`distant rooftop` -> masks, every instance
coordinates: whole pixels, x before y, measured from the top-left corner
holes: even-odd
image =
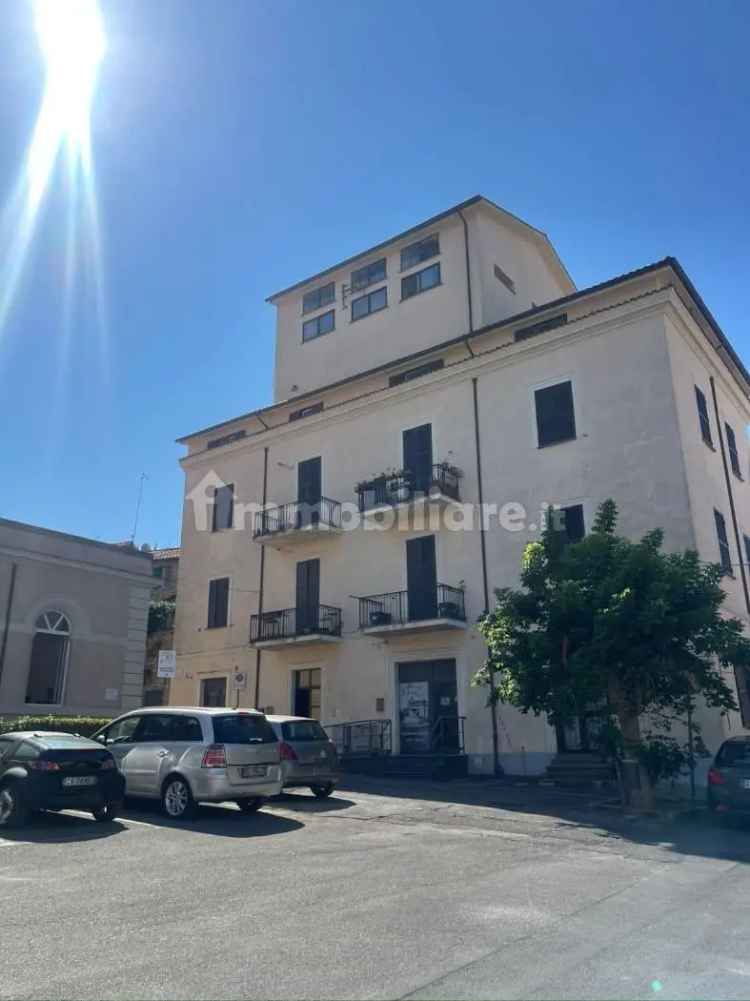
[[[156,561],[161,560],[179,559],[181,551],[179,547],[174,548],[156,549],[150,551],[151,558]]]

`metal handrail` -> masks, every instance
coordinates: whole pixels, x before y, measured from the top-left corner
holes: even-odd
[[[342,626],[342,610],[338,607],[321,604],[310,608],[292,608],[268,611],[250,616],[250,643],[281,639],[295,638],[306,635],[320,635],[341,636]]]
[[[382,475],[356,485],[355,491],[358,496],[359,511],[364,511],[381,506],[393,506],[418,498],[443,495],[456,501],[460,499],[459,487],[460,471],[446,462],[432,465],[429,478],[419,478],[409,470],[405,470],[400,474],[392,476]]]
[[[255,514],[254,518],[253,539],[288,531],[310,528],[341,529],[341,503],[322,496],[319,501],[313,502],[298,501],[269,507]]]
[[[400,625],[429,618],[453,619],[466,622],[465,597],[463,589],[437,583],[434,588],[420,594],[422,611],[426,608],[435,614],[413,614],[409,607],[409,592],[406,590],[359,597],[359,629],[371,628],[380,625]]]
[[[392,745],[392,723],[390,719],[374,719],[325,725],[325,729],[331,740],[335,743],[339,756],[377,756],[390,754]]]
[[[436,719],[431,730],[431,749],[435,752],[448,749],[453,753],[464,754],[465,716],[453,716],[443,715]],[[450,726],[455,726],[455,742],[449,743]]]

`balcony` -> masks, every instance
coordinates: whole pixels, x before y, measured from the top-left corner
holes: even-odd
[[[464,594],[463,589],[438,583],[435,587],[419,592],[400,591],[368,596],[359,598],[359,626],[363,633],[373,635],[398,633],[405,634],[431,630],[467,629]]]
[[[250,644],[259,648],[276,647],[305,644],[319,644],[336,642],[341,638],[342,624],[341,608],[325,605],[319,605],[308,608],[293,608],[270,611],[252,615],[250,623]]]
[[[298,501],[279,506],[273,506],[255,514],[253,530],[253,539],[260,544],[282,545],[305,541],[327,533],[337,534],[341,533],[341,503],[324,497],[314,503]]]
[[[459,481],[462,474],[456,467],[446,462],[442,462],[429,467],[429,475],[415,476],[410,470],[401,470],[392,474],[383,474],[370,480],[358,483],[355,488],[360,512],[367,516],[381,512],[385,509],[413,506],[417,504],[446,504],[460,502]]]

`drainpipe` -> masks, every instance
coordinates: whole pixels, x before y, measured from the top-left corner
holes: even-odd
[[[258,609],[259,623],[263,612],[264,584],[265,558],[266,545],[262,545],[261,548],[260,560]],[[254,703],[254,707],[258,709],[259,699],[261,661],[262,649],[256,648],[255,690]],[[267,445],[264,449],[263,483],[262,494],[262,504],[264,512],[266,506],[267,496],[268,458],[269,448]]]
[[[733,528],[739,560],[740,572],[747,611],[750,615],[750,594],[743,556],[743,551],[733,495],[731,478],[728,466],[723,433],[720,418],[714,376],[709,377],[711,387],[713,403],[725,479]]]
[[[486,549],[482,471],[480,437],[478,394],[478,378],[473,376],[472,380],[476,465],[480,519],[480,536],[484,605],[484,614],[489,613],[489,592]],[[495,670],[490,666],[490,687],[491,697],[490,702],[492,729],[493,763],[493,772],[496,777],[501,774],[499,757],[497,708],[494,696],[495,688]]]
[[[6,654],[12,607],[18,566],[15,562],[11,564],[11,571],[9,588],[6,606],[6,610],[2,641],[0,648],[0,683],[1,683]]]
[[[464,339],[467,349],[472,357],[476,356],[470,344],[469,335],[474,331],[471,279],[468,225],[462,210],[458,209],[457,213],[461,219],[464,230],[465,258],[467,297],[469,334]]]

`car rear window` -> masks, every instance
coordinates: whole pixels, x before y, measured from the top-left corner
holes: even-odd
[[[728,742],[723,745],[717,758],[718,765],[731,765],[739,762],[746,763],[750,763],[750,742]]]
[[[328,739],[326,732],[320,724],[314,720],[304,720],[300,721],[286,722],[282,724],[282,733],[285,741],[294,742],[319,741]]]
[[[259,743],[269,743],[276,742],[277,738],[272,728],[264,716],[235,714],[224,716],[213,716],[214,738],[217,743],[232,744]]]

